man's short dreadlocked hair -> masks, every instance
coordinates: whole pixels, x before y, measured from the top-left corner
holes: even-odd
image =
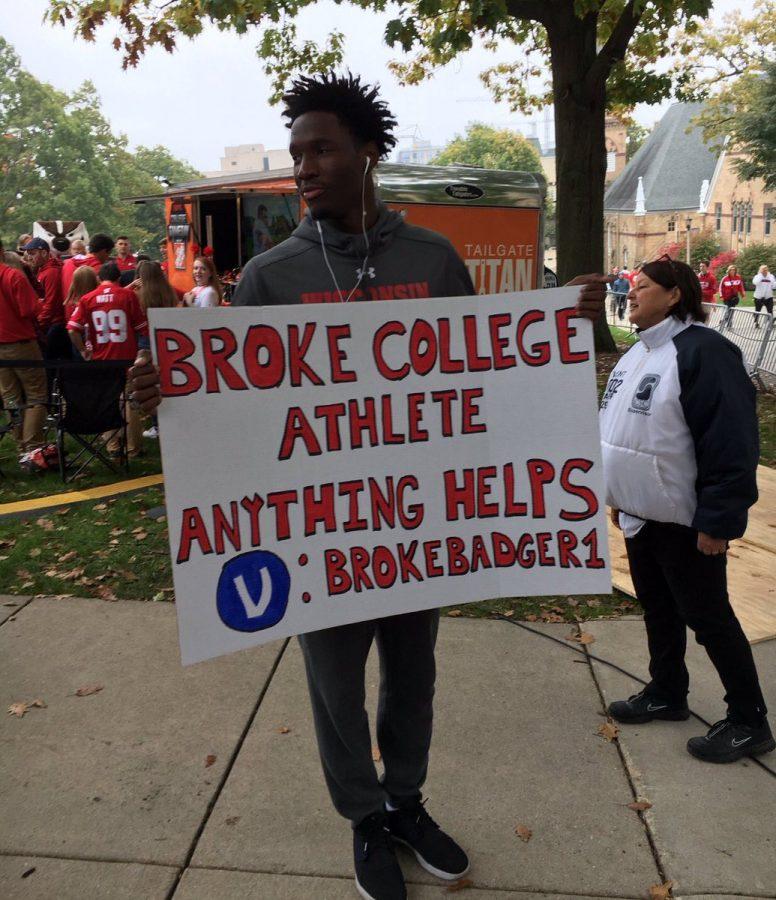
[[[330,112],[335,114],[344,126],[350,130],[356,140],[362,143],[374,141],[377,146],[380,158],[385,158],[398,141],[391,132],[397,124],[385,101],[377,99],[379,86],[362,85],[359,77],[349,73],[340,76],[332,72],[311,77],[303,76],[293,81],[291,88],[282,97],[285,107],[282,116],[288,119],[287,127],[291,127],[295,119],[308,112]]]

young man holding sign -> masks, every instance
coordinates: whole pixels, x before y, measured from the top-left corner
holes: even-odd
[[[431,736],[438,610],[432,609],[320,630],[301,636],[320,754],[327,784],[336,810],[353,823],[356,882],[360,895],[375,900],[400,900],[406,896],[403,877],[394,852],[394,841],[407,846],[426,870],[443,879],[457,880],[469,869],[467,854],[435,824],[423,807],[421,789],[426,776]],[[361,84],[359,78],[330,75],[297,80],[284,98],[296,184],[310,212],[288,240],[252,259],[245,268],[232,304],[242,306],[461,296],[475,293],[468,272],[446,237],[412,225],[377,201],[371,173],[397,142],[391,132],[396,123],[375,89]],[[376,734],[386,774],[380,781],[375,770],[365,704],[365,664],[373,641],[379,648],[381,677]],[[147,359],[139,359],[131,374],[134,400],[148,412],[160,401],[158,373]],[[586,275],[572,282],[580,285],[577,314],[594,320],[601,314],[606,291],[606,278]]]

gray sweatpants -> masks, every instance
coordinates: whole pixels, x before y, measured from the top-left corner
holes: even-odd
[[[440,614],[436,609],[336,627],[300,636],[306,669],[320,756],[327,785],[336,810],[355,825],[367,815],[382,809],[386,796],[402,799],[418,797],[426,776],[432,728],[435,669],[434,651]],[[385,770],[381,784],[373,760],[367,713],[365,709],[365,666],[373,639],[377,642],[380,661],[380,683],[377,719],[377,739]]]

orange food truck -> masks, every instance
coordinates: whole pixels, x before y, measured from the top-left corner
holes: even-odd
[[[543,262],[543,204],[547,187],[542,174],[453,166],[447,167],[382,164],[375,170],[377,194],[389,207],[401,212],[409,222],[432,229],[448,237],[468,267],[477,293],[486,294],[552,286],[552,278],[546,283]],[[292,169],[212,177],[173,186],[164,194],[168,241],[168,274],[175,288],[188,291],[193,285],[191,270],[194,257],[205,247],[212,248],[215,266],[227,283],[253,255],[266,251],[289,236],[305,210],[294,183]]]

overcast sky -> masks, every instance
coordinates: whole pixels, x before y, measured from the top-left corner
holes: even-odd
[[[288,134],[280,119],[279,109],[267,104],[268,83],[255,52],[257,32],[242,37],[210,29],[193,41],[183,41],[172,56],[157,48],[147,54],[135,70],[122,71],[120,55],[109,45],[115,33],[110,26],[98,31],[95,45],[75,40],[68,30],[41,25],[46,0],[0,0],[0,33],[14,46],[27,70],[60,89],[71,90],[88,78],[95,84],[102,102],[102,109],[116,131],[126,133],[132,146],[162,144],[201,170],[217,170],[224,146],[260,142],[268,148],[285,147]],[[300,17],[300,36],[314,38],[338,27],[347,35],[346,58],[348,67],[370,81],[379,81],[403,132],[418,126],[422,137],[440,145],[462,131],[468,121],[480,121],[529,133],[529,125],[520,113],[510,113],[506,104],[494,104],[477,77],[480,71],[504,59],[480,50],[472,51],[420,86],[401,88],[385,66],[396,55],[381,42],[386,16],[371,15],[349,6],[337,6],[324,0]],[[636,109],[636,118],[644,124],[653,124],[665,109],[664,105]],[[716,0],[711,20],[719,23],[723,13],[739,6],[738,0]],[[537,116],[539,138],[545,134]]]

